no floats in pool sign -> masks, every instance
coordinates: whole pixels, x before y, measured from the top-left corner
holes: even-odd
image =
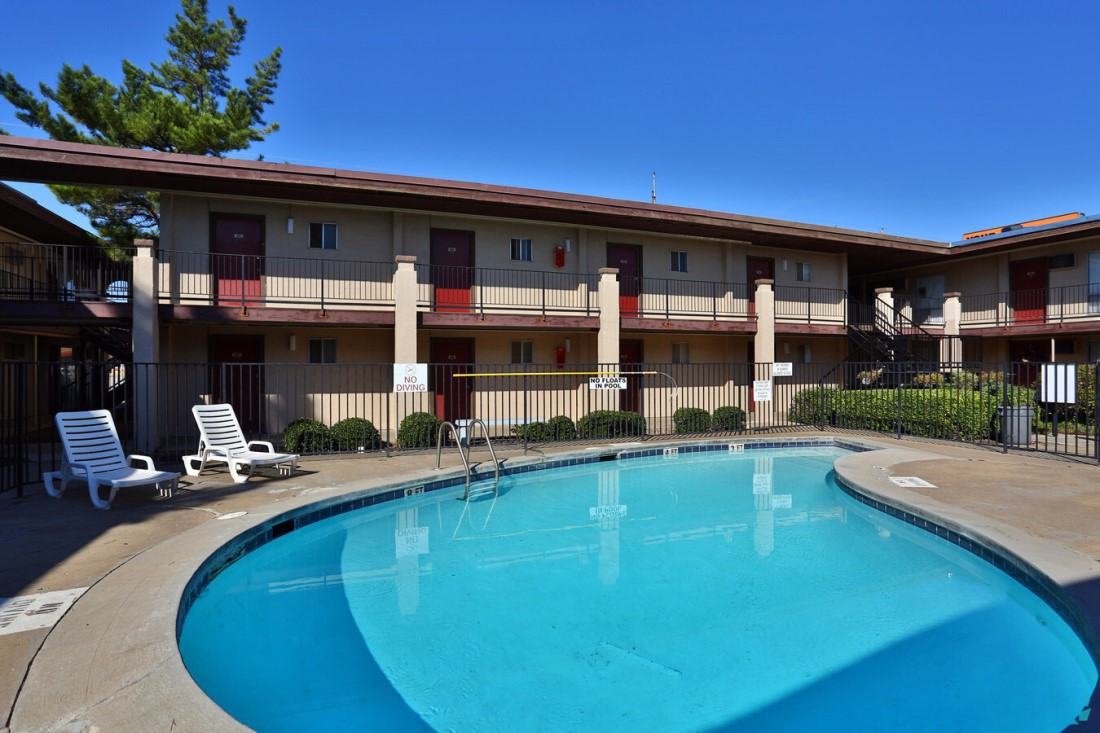
[[[627,381],[625,377],[613,376],[594,376],[589,378],[588,386],[589,390],[625,390],[627,386]]]
[[[772,380],[768,379],[762,380],[753,380],[753,398],[755,402],[766,402],[772,400]]]
[[[394,363],[393,368],[393,392],[398,393],[423,393],[428,391],[427,364],[413,363]]]

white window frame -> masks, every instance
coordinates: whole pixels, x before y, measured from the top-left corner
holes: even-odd
[[[808,262],[796,262],[796,282],[812,282],[812,264]]]
[[[338,347],[336,338],[310,338],[308,344],[308,350],[307,357],[310,364],[333,364],[337,363],[337,351]],[[332,343],[332,361],[325,361],[325,343]],[[313,361],[313,348],[315,343],[320,344],[320,361]]]
[[[690,344],[681,342],[672,344],[672,353],[671,364],[690,364]]]
[[[533,240],[528,237],[512,237],[510,240],[510,257],[511,261],[522,262],[533,262]],[[526,257],[521,256],[526,253]],[[517,253],[520,255],[518,258]]]
[[[532,340],[519,340],[511,342],[511,364],[534,364],[534,349]],[[519,353],[517,361],[517,345]]]
[[[675,272],[684,273],[688,273],[688,252],[685,250],[670,250],[670,271]]]
[[[308,247],[311,249],[334,250],[339,249],[339,225],[335,222],[313,221],[308,223],[307,229]],[[314,226],[321,226],[321,242],[315,245],[313,241],[313,230]],[[325,233],[327,227],[331,227],[333,239],[331,247],[325,246]]]

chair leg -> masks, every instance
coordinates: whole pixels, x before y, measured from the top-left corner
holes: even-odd
[[[89,477],[88,482],[89,495],[92,503],[96,509],[105,510],[109,509],[111,501],[113,501],[117,488],[112,486],[109,493],[109,497],[105,502],[99,495],[99,483],[95,478]]]
[[[205,468],[206,462],[205,458],[201,457],[188,457],[184,457],[184,463],[185,471],[188,475],[198,477]],[[197,469],[193,468],[196,461],[200,464]]]
[[[246,483],[252,475],[251,466],[244,464],[239,464],[231,458],[228,462],[230,472],[234,483]],[[238,471],[238,464],[245,468],[245,472]]]
[[[67,486],[67,481],[62,481],[60,488],[54,486],[54,481],[62,478],[61,472],[56,471],[51,472],[44,472],[42,475],[44,487],[48,495],[55,498],[61,498]]]

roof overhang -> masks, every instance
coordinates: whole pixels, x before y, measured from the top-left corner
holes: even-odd
[[[32,199],[16,189],[0,183],[0,229],[10,231],[24,239],[38,242],[81,245],[95,244],[95,239],[87,231],[42,206]]]
[[[860,255],[852,263],[858,270],[923,263],[947,252],[946,243],[696,209],[522,188],[226,158],[175,154],[15,137],[0,137],[0,179],[116,186],[153,190],[225,195],[546,221],[572,225],[700,237],[728,241],[748,241],[758,245],[826,252],[846,252]]]

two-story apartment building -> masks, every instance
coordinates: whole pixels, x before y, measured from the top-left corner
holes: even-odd
[[[916,336],[933,346],[918,357],[929,360],[1095,358],[1100,311],[1092,302],[1100,285],[1096,219],[1080,217],[953,244],[686,208],[527,189],[263,162],[176,155],[7,137],[0,139],[0,178],[136,187],[161,193],[160,240],[138,242],[121,271],[116,260],[83,261],[60,246],[32,245],[6,262],[7,277],[37,284],[32,299],[16,287],[0,303],[0,322],[17,329],[62,322],[90,338],[106,329],[130,329],[132,346],[117,358],[155,364],[231,365],[476,364],[504,371],[542,365],[563,372],[576,365],[770,364],[917,358],[909,343]],[[477,414],[488,382],[435,380],[431,407],[441,418]],[[270,369],[236,381],[272,404],[279,403]],[[653,385],[633,378],[614,406],[640,410]],[[748,390],[747,373],[724,372],[705,387],[721,391]],[[390,388],[347,384],[336,388],[350,394]],[[204,399],[219,399],[216,383],[205,387]],[[737,401],[752,410],[752,398],[741,393]],[[281,421],[298,416],[288,407]]]

